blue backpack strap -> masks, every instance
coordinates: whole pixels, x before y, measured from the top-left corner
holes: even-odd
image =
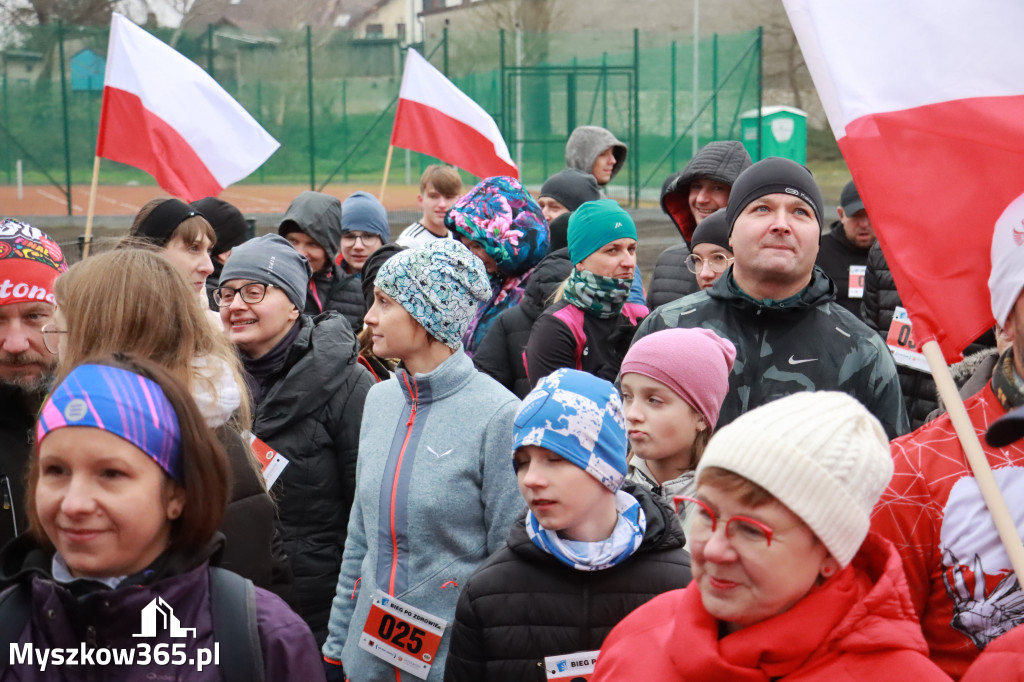
[[[220,668],[225,682],[265,682],[265,672],[261,644],[259,638],[254,586],[252,582],[228,570],[217,567],[209,567],[211,609],[214,639],[220,645],[222,661],[227,663]]]
[[[567,325],[572,333],[576,343],[575,356],[575,369],[582,370],[582,359],[587,339],[583,328],[584,322],[584,312],[580,309],[573,305],[568,305],[553,313],[553,315]]]
[[[10,662],[9,650],[11,643],[17,642],[21,634],[30,621],[31,613],[31,585],[27,583],[18,583],[9,589],[0,593],[0,643],[8,653],[0,656],[0,676],[1,678]]]

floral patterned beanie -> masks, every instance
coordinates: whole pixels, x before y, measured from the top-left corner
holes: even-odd
[[[505,277],[521,275],[531,269],[547,254],[549,247],[549,229],[539,206],[516,178],[496,176],[482,181],[456,202],[445,218],[445,225],[458,235],[481,244]]]
[[[488,276],[482,262],[465,246],[457,241],[445,239],[432,241],[427,245],[397,253],[382,264],[376,276],[375,286],[396,301],[433,336],[455,350],[460,348],[461,340],[481,301],[487,300],[491,293]]]

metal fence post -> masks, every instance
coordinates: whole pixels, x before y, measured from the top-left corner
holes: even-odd
[[[58,21],[57,29],[60,66],[62,112],[63,124],[64,150],[67,209],[67,215],[73,215],[71,187],[70,142],[67,97],[67,81],[64,48],[64,29],[62,21]]]
[[[310,190],[316,190],[315,169],[315,146],[314,123],[314,105],[312,39],[312,29],[310,25],[306,25],[307,67],[308,132],[309,144],[309,158]]]
[[[499,48],[500,90],[501,122],[500,126],[505,140],[509,139],[509,121],[511,117],[507,108],[508,104],[508,100],[506,94],[506,78],[507,80],[505,53],[505,28],[499,29]]]
[[[670,45],[670,138],[674,143],[677,133],[677,123],[676,119],[677,115],[676,106],[677,68],[676,62],[677,58],[677,44],[674,39]],[[671,168],[673,172],[677,168],[676,164],[675,145],[673,145],[671,156]]]
[[[213,48],[213,24],[208,24],[207,29],[207,71],[212,78],[215,78],[214,49]]]
[[[633,106],[634,111],[633,128],[633,147],[634,151],[633,157],[633,175],[632,182],[634,189],[634,207],[639,209],[640,193],[640,143],[639,132],[640,128],[639,89],[639,29],[633,28],[633,37],[634,77]]]
[[[719,56],[718,47],[718,33],[712,35],[712,96],[713,100],[712,109],[712,127],[714,139],[718,140],[718,60]]]
[[[442,37],[443,43],[443,53],[442,51],[443,59],[442,64],[443,68],[442,71],[445,76],[449,78],[449,42],[448,38],[449,34],[447,25],[443,29]]]
[[[762,120],[763,98],[763,26],[759,26],[757,30],[757,38],[756,42],[757,46],[757,92],[758,99],[757,122],[757,160],[763,159],[762,142]]]

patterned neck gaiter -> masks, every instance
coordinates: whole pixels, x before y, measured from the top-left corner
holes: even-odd
[[[578,270],[574,267],[563,293],[564,298],[574,306],[601,318],[612,318],[620,314],[629,294],[632,284],[632,279],[621,279],[601,276],[585,270]]]

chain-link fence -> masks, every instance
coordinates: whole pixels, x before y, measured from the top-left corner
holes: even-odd
[[[761,31],[706,38],[694,49],[693,41],[634,31],[614,33],[526,33],[514,31],[460,32],[457,38],[445,32],[438,40],[414,46],[495,118],[527,184],[539,183],[564,165],[564,143],[575,125],[602,125],[630,145],[629,162],[613,184],[634,200],[659,188],[664,177],[684,164],[696,148],[713,139],[739,139],[741,113],[761,108]],[[403,67],[404,47],[394,40],[357,40],[339,29],[256,33],[211,27],[200,35],[155,28],[153,33],[205,68],[281,143],[281,147],[246,183],[300,183],[318,190],[329,182],[381,180]],[[4,49],[0,91],[0,183],[14,183],[19,160],[27,184],[49,183],[64,192],[73,184],[89,183],[102,98],[102,82],[108,30],[52,25],[21,29],[17,43]],[[152,184],[148,174],[105,160],[100,182]],[[417,181],[422,168],[434,161],[419,154],[397,155],[391,179]]]

